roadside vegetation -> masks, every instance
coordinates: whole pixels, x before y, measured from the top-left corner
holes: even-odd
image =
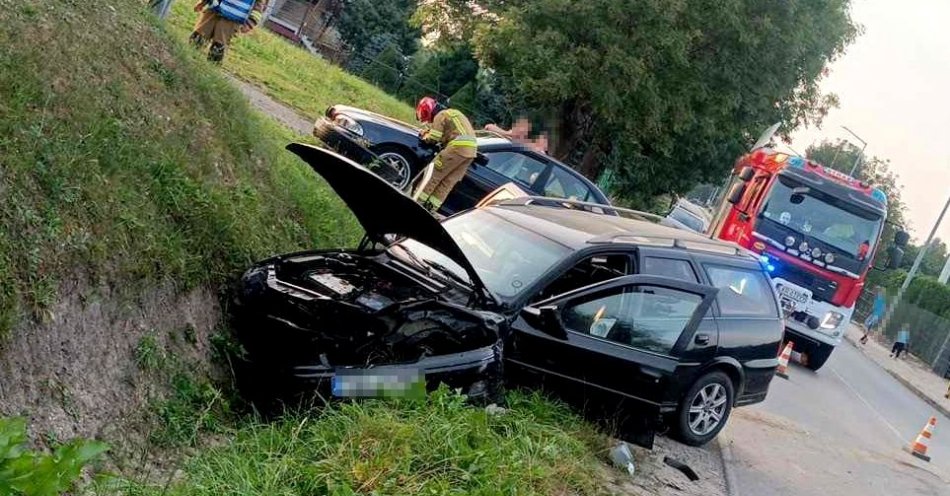
[[[219,72],[151,18],[139,2],[76,2],[27,0],[7,6],[0,15],[0,185],[4,206],[0,211],[0,339],[24,319],[45,318],[64,281],[87,280],[93,286],[106,282],[132,290],[168,280],[183,290],[200,285],[222,286],[252,261],[274,253],[319,246],[348,244],[359,232],[348,211],[307,166],[282,148],[300,137],[250,109],[244,98]]]
[[[341,495],[364,494],[392,495],[415,494],[600,494],[611,473],[601,462],[608,446],[606,438],[560,406],[533,394],[513,393],[509,396],[510,409],[496,414],[465,405],[463,397],[444,389],[429,396],[426,401],[370,401],[340,404],[317,413],[297,413],[267,424],[247,419],[238,427],[222,432],[227,442],[203,450],[184,465],[182,477],[171,485],[112,480],[97,486],[98,494],[171,495],[276,494]]]
[[[170,31],[147,14],[143,2],[76,2],[25,0],[0,12],[0,193],[4,198],[0,221],[0,349],[12,330],[47,318],[65,282],[118,287],[129,295],[171,282],[182,292],[203,285],[224,294],[227,286],[251,261],[274,253],[354,242],[360,231],[349,213],[313,172],[282,147],[300,137],[252,110],[220,71],[184,44],[183,16]],[[47,451],[29,451],[26,420],[0,418],[0,494],[43,496],[71,491],[86,464],[116,472],[114,477],[96,477],[84,491],[91,494],[459,494],[599,494],[610,471],[603,464],[608,439],[561,406],[539,396],[511,393],[509,409],[497,415],[465,405],[462,397],[444,389],[423,402],[373,401],[340,405],[320,411],[300,411],[268,423],[246,412],[225,378],[214,382],[204,366],[185,360],[196,344],[193,328],[146,331],[129,353],[130,381],[149,382],[144,450],[115,445],[100,466],[104,444],[79,440],[62,443],[49,433],[32,433]],[[411,119],[410,109],[356,78],[333,71],[322,87],[275,87],[300,103],[300,110],[320,112],[327,102],[350,103]],[[291,80],[296,76],[265,72],[296,65],[281,57],[312,57],[262,31],[241,41],[228,59],[242,77]],[[223,330],[211,341],[222,370],[240,350]],[[161,459],[159,477],[149,463],[151,457]],[[308,102],[304,95],[313,93],[325,100]]]

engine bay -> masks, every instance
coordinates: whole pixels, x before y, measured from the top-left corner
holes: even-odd
[[[255,274],[250,271],[245,275],[245,292],[242,299],[256,330],[244,334],[252,352],[265,353],[273,360],[290,361],[294,364],[320,363],[326,366],[347,366],[368,367],[386,364],[410,363],[425,357],[457,353],[495,344],[498,339],[499,316],[475,311],[448,300],[444,291],[438,291],[388,265],[386,255],[372,256],[336,252],[331,254],[299,255],[277,261],[266,271]],[[248,284],[248,277],[267,277],[264,272],[274,275],[264,284]],[[266,287],[279,290],[248,294],[248,287]],[[295,293],[280,291],[282,287],[292,287]]]

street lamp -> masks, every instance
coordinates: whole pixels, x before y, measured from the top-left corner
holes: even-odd
[[[846,126],[842,126],[842,128],[852,135],[855,138],[862,143],[862,147],[860,152],[854,163],[849,175],[852,177],[854,177],[856,171],[860,164],[863,159],[863,155],[867,145],[867,142],[862,139],[855,133]]]

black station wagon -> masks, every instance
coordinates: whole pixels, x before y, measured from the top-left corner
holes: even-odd
[[[249,355],[250,382],[262,385],[268,394],[305,391],[326,398],[377,395],[448,384],[474,399],[501,401],[504,387],[538,387],[579,407],[587,416],[611,426],[620,437],[650,447],[654,432],[666,423],[684,443],[696,445],[712,440],[725,424],[733,407],[764,401],[776,367],[784,327],[771,283],[757,258],[742,249],[693,233],[660,225],[648,214],[560,199],[529,197],[500,201],[438,221],[407,196],[366,169],[333,152],[296,143],[288,146],[331,185],[366,230],[366,237],[357,249],[302,252],[274,257],[256,264],[244,274],[234,310],[237,331]]]

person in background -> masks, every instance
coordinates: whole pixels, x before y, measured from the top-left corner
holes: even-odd
[[[546,133],[542,133],[535,138],[531,138],[530,134],[531,130],[531,124],[529,120],[523,117],[516,120],[512,125],[511,129],[506,130],[494,124],[487,124],[484,129],[490,132],[501,135],[514,142],[525,145],[537,152],[547,155],[548,149],[548,137]]]
[[[212,40],[208,55],[208,60],[217,63],[221,62],[233,36],[238,33],[247,33],[261,22],[268,0],[199,0],[194,7],[194,11],[200,14],[189,40],[196,48],[201,49],[207,41]]]
[[[418,103],[416,109],[417,119],[428,125],[420,131],[420,139],[429,143],[437,143],[441,145],[441,150],[433,161],[434,171],[431,179],[423,191],[429,196],[425,202],[432,211],[438,209],[455,186],[464,176],[477,155],[477,144],[474,130],[468,118],[460,111],[443,105],[430,97],[424,97]]]
[[[892,348],[891,357],[895,358],[899,358],[900,354],[906,351],[908,346],[910,333],[909,328],[909,324],[906,323],[902,325]]]
[[[875,297],[871,311],[864,323],[865,331],[860,340],[860,344],[866,344],[869,336],[873,329],[881,323],[886,309],[886,292],[882,286],[877,286],[875,289]]]

